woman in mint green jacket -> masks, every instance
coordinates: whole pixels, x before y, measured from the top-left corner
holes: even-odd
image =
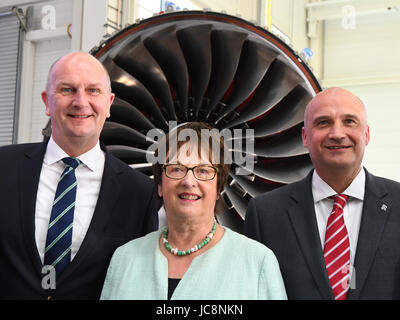
[[[153,165],[154,179],[158,186],[158,194],[163,200],[166,215],[167,227],[130,242],[117,249],[111,260],[103,288],[101,299],[170,299],[222,300],[287,299],[278,263],[272,251],[259,243],[218,224],[215,218],[215,207],[229,175],[228,154],[221,136],[206,123],[191,122],[172,130],[160,143],[156,155],[160,157],[158,163]],[[163,158],[162,150],[166,151]]]

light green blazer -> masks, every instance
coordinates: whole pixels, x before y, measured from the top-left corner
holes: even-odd
[[[171,299],[188,300],[226,300],[287,299],[283,282],[278,263],[272,251],[263,245],[225,227],[225,231],[223,237],[215,246],[196,257],[174,291]],[[162,231],[160,230],[129,242],[116,250],[110,263],[101,296],[103,300],[111,299],[115,300],[126,299],[142,300],[140,299],[159,300],[167,299],[168,281],[168,263],[166,257],[161,253],[158,241]]]

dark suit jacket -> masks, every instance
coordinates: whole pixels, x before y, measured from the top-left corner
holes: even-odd
[[[130,240],[144,235],[158,228],[157,198],[153,181],[143,174],[134,170],[106,151],[105,166],[98,200],[90,226],[79,250],[69,266],[64,271],[57,280],[56,290],[44,290],[42,286],[42,276],[42,267],[35,241],[35,209],[37,192],[42,163],[47,143],[13,145],[0,148],[0,289],[0,299],[45,299],[49,297],[57,299],[99,299],[110,259],[115,249]]]
[[[333,299],[333,294],[329,282],[323,256],[323,251],[318,231],[311,187],[312,171],[305,179],[261,195],[251,200],[247,211],[244,229],[246,235],[263,243],[274,252],[279,262],[287,293],[289,299]],[[348,299],[392,299],[399,298],[400,282],[399,276],[400,250],[400,183],[371,175],[366,170],[366,186],[359,234],[354,264],[355,272],[355,280],[348,294]]]

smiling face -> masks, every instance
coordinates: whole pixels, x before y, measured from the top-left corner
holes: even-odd
[[[328,89],[318,94],[306,108],[305,117],[305,125],[303,129],[303,145],[308,148],[311,159],[318,174],[323,178],[329,173],[340,172],[334,170],[339,170],[354,178],[361,168],[361,164],[366,145],[368,144],[370,139],[369,130],[366,120],[366,114],[364,106],[360,100],[351,93],[343,89],[337,88]]]
[[[46,106],[46,114],[51,117],[52,132],[52,136],[56,143],[66,151],[74,145],[79,145],[83,151],[87,151],[94,147],[98,140],[106,118],[110,116],[110,107],[115,96],[110,91],[106,71],[96,59],[88,54],[79,52],[70,54],[60,59],[53,67],[50,72],[49,79],[49,83],[45,91],[42,92],[42,98]]]
[[[182,217],[203,217],[207,219],[214,216],[214,210],[216,202],[218,198],[217,187],[217,175],[214,179],[207,181],[199,181],[193,176],[193,172],[189,170],[184,178],[177,180],[166,177],[164,171],[162,175],[161,182],[158,186],[158,193],[163,199],[165,210],[167,215],[174,215]],[[190,168],[202,164],[212,165],[206,157],[201,158],[197,152],[188,152],[189,148],[183,148],[186,144],[180,147],[176,155],[169,159],[168,163],[177,163],[182,164]],[[197,147],[189,150],[197,150]]]

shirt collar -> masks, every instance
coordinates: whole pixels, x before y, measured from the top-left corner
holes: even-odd
[[[314,201],[315,203],[331,196],[337,194],[318,174],[315,169],[312,178],[312,189]],[[351,197],[356,198],[360,200],[364,200],[365,186],[365,180],[366,178],[364,169],[362,168],[353,181],[343,193]]]
[[[44,160],[45,164],[51,165],[57,162],[66,157],[70,156],[59,146],[57,144],[51,136],[48,143]],[[97,167],[98,160],[101,155],[102,151],[100,147],[99,140],[96,145],[91,149],[78,157],[90,170],[95,171]]]

